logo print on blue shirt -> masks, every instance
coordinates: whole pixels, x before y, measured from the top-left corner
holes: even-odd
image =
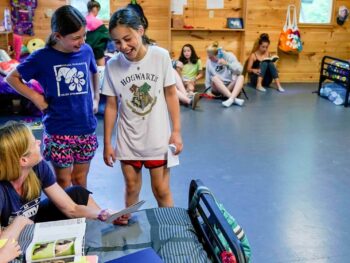
[[[88,91],[88,84],[86,79],[88,75],[87,73],[88,71],[86,63],[77,63],[73,64],[63,65],[58,65],[54,66],[55,74],[57,85],[57,96],[66,96],[87,93]]]

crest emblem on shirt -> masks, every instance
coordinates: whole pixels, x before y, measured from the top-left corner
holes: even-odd
[[[146,114],[150,113],[157,100],[157,97],[152,97],[149,93],[151,86],[147,83],[146,82],[141,86],[139,87],[134,84],[131,86],[130,91],[132,92],[133,96],[131,100],[126,102],[128,107],[135,113],[141,116],[148,115]]]

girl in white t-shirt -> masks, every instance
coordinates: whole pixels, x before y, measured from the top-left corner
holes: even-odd
[[[150,170],[152,189],[154,195],[160,207],[173,207],[173,200],[169,184],[169,170],[167,166],[167,156],[168,146],[173,143],[176,147],[175,154],[179,154],[183,147],[180,128],[180,119],[179,102],[176,93],[174,70],[167,50],[150,44],[144,33],[144,28],[140,19],[136,12],[126,7],[115,12],[110,19],[109,30],[112,39],[115,43],[119,53],[107,62],[102,91],[107,97],[104,119],[104,161],[110,167],[117,159],[121,161],[121,166],[125,181],[125,201],[126,207],[138,201],[142,182],[141,170],[143,165]],[[111,143],[113,127],[117,119],[117,141],[115,149]],[[170,130],[169,115],[172,123]]]

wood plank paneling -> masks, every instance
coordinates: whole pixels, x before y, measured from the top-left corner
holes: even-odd
[[[244,56],[244,31],[217,31],[215,30],[226,29],[227,17],[243,18],[245,11],[245,6],[243,0],[224,0],[224,8],[211,10],[207,9],[207,0],[188,0],[187,4],[184,8],[184,13],[182,17],[184,24],[194,27],[194,30],[184,31],[172,31],[171,46],[171,52],[174,58],[178,58],[184,44],[188,43],[192,44],[204,64],[206,61],[206,47],[216,41],[226,50],[233,52],[239,59]],[[203,28],[208,28],[213,30],[202,31]],[[209,16],[209,11],[212,16]]]
[[[249,55],[256,40],[261,33],[269,33],[271,41],[270,51],[277,52],[278,38],[284,23],[287,4],[295,3],[298,7],[300,0],[224,0],[224,9],[206,10],[206,0],[188,0],[184,10],[184,23],[196,27],[202,27],[216,29],[224,28],[226,24],[226,17],[245,17],[245,31],[240,32],[214,31],[171,31],[170,0],[161,1],[145,0],[138,1],[143,8],[149,22],[148,36],[157,41],[158,45],[168,49],[173,53],[174,57],[178,57],[181,47],[186,43],[192,43],[205,63],[206,56],[205,47],[215,41],[233,53],[244,62]],[[297,55],[284,54],[278,51],[281,58],[278,63],[281,78],[282,82],[303,82],[318,81],[320,62],[324,55],[329,55],[345,59],[350,59],[350,23],[349,19],[342,27],[336,24],[335,19],[339,6],[344,5],[350,8],[350,0],[334,0],[334,11],[332,25],[325,27],[307,27],[299,26],[303,43],[303,51]],[[54,10],[60,6],[66,4],[66,0],[38,0],[38,7],[35,13],[34,23],[35,37],[46,39],[50,32],[50,18],[46,14],[48,10]],[[110,0],[111,13],[128,4],[130,0]],[[3,19],[3,9],[9,6],[8,0],[0,0],[0,19]],[[214,11],[214,16],[209,19],[209,11]],[[34,37],[25,37],[25,42],[29,39]]]
[[[337,25],[334,20],[331,26],[320,27],[304,26],[299,25],[303,47],[303,51],[297,55],[284,54],[279,52],[280,56],[278,67],[280,74],[280,78],[282,82],[317,82],[319,77],[320,63],[323,56],[328,55],[345,59],[350,59],[350,24],[348,20],[343,26]],[[247,18],[245,40],[245,45],[246,49],[245,53],[246,59],[249,55],[249,52],[252,48],[257,37],[262,33],[269,33],[271,42],[270,50],[276,50],[278,43],[279,34],[284,24],[287,4],[294,3],[299,7],[299,1],[279,0],[247,0]],[[334,0],[335,8],[333,17],[336,17],[340,5],[350,6],[350,0]]]

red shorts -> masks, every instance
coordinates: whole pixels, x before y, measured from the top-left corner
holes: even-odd
[[[149,169],[153,168],[157,168],[163,166],[167,164],[167,160],[121,160],[122,163],[130,165],[134,167],[134,168],[141,169],[143,165],[147,168]]]

